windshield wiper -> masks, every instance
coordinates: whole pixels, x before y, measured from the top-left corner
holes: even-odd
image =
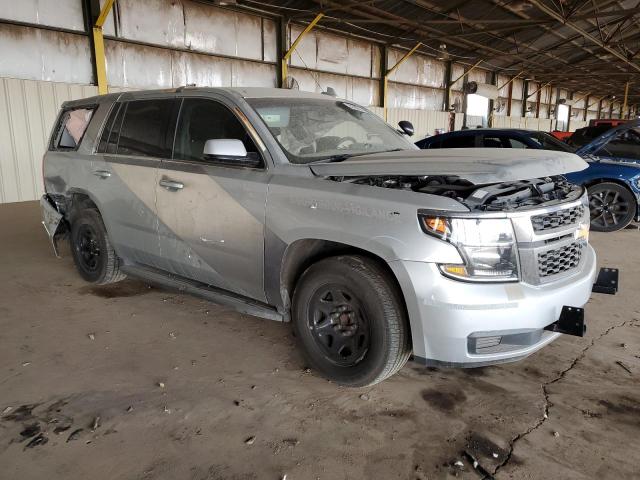
[[[347,153],[330,156],[322,159],[311,162],[309,163],[327,163],[340,162],[352,157],[367,155],[392,152],[404,150],[400,148],[388,150],[380,151],[368,152],[354,153]]]

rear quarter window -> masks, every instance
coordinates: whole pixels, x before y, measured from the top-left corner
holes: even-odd
[[[66,110],[60,115],[49,150],[73,151],[77,150],[83,138],[95,110],[94,106],[90,107],[84,107]]]

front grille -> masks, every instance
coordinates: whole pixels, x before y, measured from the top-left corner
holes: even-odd
[[[553,275],[559,274],[578,267],[581,259],[584,243],[577,242],[559,248],[548,250],[537,255],[538,262],[538,274],[540,278],[547,277]]]
[[[531,218],[532,225],[535,232],[539,232],[549,230],[568,225],[578,224],[584,213],[584,205],[578,205],[571,208],[556,211],[551,213],[536,215]]]

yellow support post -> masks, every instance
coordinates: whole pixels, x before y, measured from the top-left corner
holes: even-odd
[[[318,13],[316,16],[298,36],[289,49],[284,55],[281,61],[281,65],[282,79],[283,85],[286,85],[286,80],[288,73],[287,63],[289,59],[293,53],[296,49],[298,45],[305,35],[307,35],[324,16],[324,13]]]
[[[629,81],[627,81],[625,85],[624,99],[622,113],[623,118],[624,118],[628,117],[627,112],[628,101]]]
[[[387,103],[388,81],[388,77],[418,49],[422,44],[420,41],[415,46],[400,59],[395,65],[385,72],[383,80],[383,110],[384,120],[387,121]]]
[[[94,52],[95,54],[96,70],[98,86],[98,94],[108,94],[108,87],[106,73],[106,63],[104,49],[103,33],[102,28],[114,3],[114,0],[107,0],[103,6],[93,28]]]

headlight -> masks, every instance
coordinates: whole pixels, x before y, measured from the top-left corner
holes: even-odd
[[[590,208],[588,196],[586,192],[581,198],[581,201],[583,209],[583,217],[579,220],[578,227],[574,234],[574,238],[577,240],[584,240],[588,242],[589,238],[590,222]]]
[[[456,218],[420,215],[420,223],[423,231],[455,245],[464,261],[464,264],[440,264],[439,269],[446,276],[460,280],[473,281],[495,282],[518,281],[518,263],[516,243],[513,228],[510,220],[505,218],[492,219]]]

